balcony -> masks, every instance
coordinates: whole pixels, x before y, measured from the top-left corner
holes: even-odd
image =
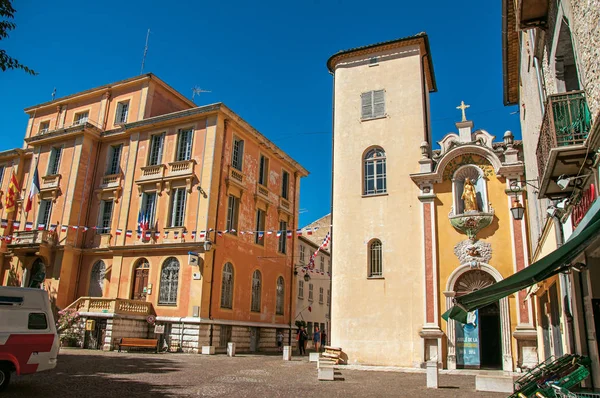
[[[46,258],[50,258],[57,241],[56,233],[51,231],[15,231],[13,234],[13,239],[6,246],[9,251],[16,255],[27,256],[36,255],[40,255]]]
[[[280,197],[279,204],[279,209],[286,212],[290,214],[292,213],[291,209],[291,205],[289,201],[286,199],[282,197]]]
[[[47,189],[54,189],[59,187],[61,176],[60,174],[52,174],[54,175],[50,175],[42,176],[42,186],[40,187],[42,190]]]
[[[567,93],[556,94],[548,97],[545,113],[541,128],[536,152],[540,179],[540,198],[560,199],[571,195],[575,187],[570,185],[562,190],[557,184],[558,178],[562,176],[571,177],[586,174],[584,166],[590,167],[592,163],[593,151],[589,152],[585,145],[592,123],[590,112],[583,91],[574,91]]]
[[[146,180],[159,179],[163,177],[164,173],[165,165],[161,164],[157,165],[152,165],[141,167],[142,174],[140,179],[142,180]]]
[[[539,27],[543,28],[547,26],[548,19],[549,5],[548,0],[520,0],[516,2],[518,25],[521,30]]]
[[[169,168],[167,177],[172,176],[186,175],[190,175],[194,173],[194,166],[196,162],[192,159],[193,160],[187,160],[172,162],[168,164]]]
[[[75,309],[77,312],[89,314],[98,313],[103,313],[125,315],[133,315],[142,316],[155,315],[154,309],[151,303],[145,301],[116,298],[86,297],[81,297],[64,309]]]
[[[65,138],[75,136],[82,133],[86,133],[97,138],[99,138],[103,128],[96,123],[88,119],[75,120],[71,125],[66,124],[52,129],[46,128],[39,130],[38,134],[24,140],[28,143],[48,143],[64,141]]]
[[[257,182],[256,185],[256,193],[257,197],[266,200],[268,203],[269,201],[269,190],[263,185]]]

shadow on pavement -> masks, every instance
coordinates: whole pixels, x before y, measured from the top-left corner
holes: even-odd
[[[142,396],[161,397],[173,396],[172,390],[177,390],[178,386],[173,384],[163,385],[158,381],[154,384],[137,379],[153,380],[147,374],[162,374],[176,372],[180,366],[172,360],[142,355],[131,356],[127,354],[102,356],[94,355],[61,353],[57,367],[50,371],[41,372],[31,375],[17,376],[13,374],[10,384],[1,397],[33,397],[37,396],[76,397]]]

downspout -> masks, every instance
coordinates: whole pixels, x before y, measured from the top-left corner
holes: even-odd
[[[575,333],[575,328],[573,320],[571,285],[567,274],[561,273],[559,275],[559,285],[562,293],[561,297],[563,314],[566,322],[567,352],[571,353],[575,353],[575,343],[574,339]],[[559,249],[564,243],[564,235],[561,226],[562,226],[559,220],[553,217],[553,223],[554,223],[557,246]]]
[[[293,313],[293,302],[295,294],[294,292],[296,285],[294,276],[295,268],[295,249],[294,238],[296,234],[295,231],[298,227],[297,215],[299,211],[299,188],[300,184],[299,181],[300,179],[297,170],[294,174],[294,182],[295,186],[294,199],[294,207],[293,220],[291,229],[292,233],[291,258],[291,275],[290,292],[289,315],[290,319],[289,323],[288,340],[288,344],[291,345],[292,339],[292,333],[293,323],[295,319],[292,319]],[[285,231],[285,232],[287,236],[287,231]]]
[[[424,141],[430,144],[431,149],[430,135],[429,118],[428,110],[428,106],[425,87],[426,83],[426,79],[424,69],[424,60],[427,54],[421,55],[421,71],[422,91],[422,95],[423,111],[424,109],[423,116],[424,120],[423,121],[425,128],[425,132]]]
[[[334,195],[334,166],[335,156],[334,158],[335,150],[335,97],[335,73],[330,72],[333,78],[332,85],[332,126],[331,163],[331,187],[330,202],[331,200],[330,209],[330,250],[331,272],[329,277],[330,281],[330,300],[328,312],[329,320],[328,324],[327,337],[330,345],[332,340],[331,331],[333,297],[333,291],[332,284],[334,271],[333,250],[334,239],[333,238],[334,232],[333,223],[334,209],[333,205]]]
[[[219,165],[220,168],[216,203],[217,203],[214,228],[215,230],[215,243],[216,245],[217,230],[219,215],[219,209],[218,202],[219,204],[222,182],[222,177],[224,165],[224,152],[226,139],[228,120],[224,119],[223,139],[221,157]],[[216,256],[213,249],[210,288],[208,315],[209,318],[212,322],[212,304],[213,292],[214,278],[215,260]],[[209,345],[213,346],[213,337],[214,323],[211,322],[210,329]],[[216,150],[218,127],[218,115],[217,118],[214,147]],[[210,207],[210,201],[207,207],[207,226],[208,224],[208,210]],[[207,231],[207,237],[208,235],[208,229]],[[211,182],[212,184],[212,177]]]

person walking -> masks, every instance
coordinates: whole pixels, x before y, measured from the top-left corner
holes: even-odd
[[[316,352],[318,353],[320,351],[319,348],[321,340],[321,334],[318,326],[315,326],[315,330],[313,334],[313,344]]]
[[[308,338],[308,336],[305,330],[304,331],[304,326],[300,326],[297,337],[299,350],[299,354],[302,356],[306,354],[305,347],[306,342]]]
[[[322,330],[321,333],[321,350],[325,351],[324,350],[324,348],[327,344],[327,335],[325,330]]]
[[[278,349],[279,353],[283,351],[283,342],[284,336],[281,330],[279,330],[276,337]]]

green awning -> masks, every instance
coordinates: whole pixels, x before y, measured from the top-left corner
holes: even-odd
[[[447,321],[451,318],[462,323],[467,323],[467,313],[493,303],[505,297],[546,279],[564,270],[569,265],[571,261],[581,253],[593,239],[597,237],[600,230],[600,220],[596,219],[577,234],[571,237],[563,246],[522,270],[501,281],[481,290],[454,299],[454,306],[444,313],[441,317]]]

